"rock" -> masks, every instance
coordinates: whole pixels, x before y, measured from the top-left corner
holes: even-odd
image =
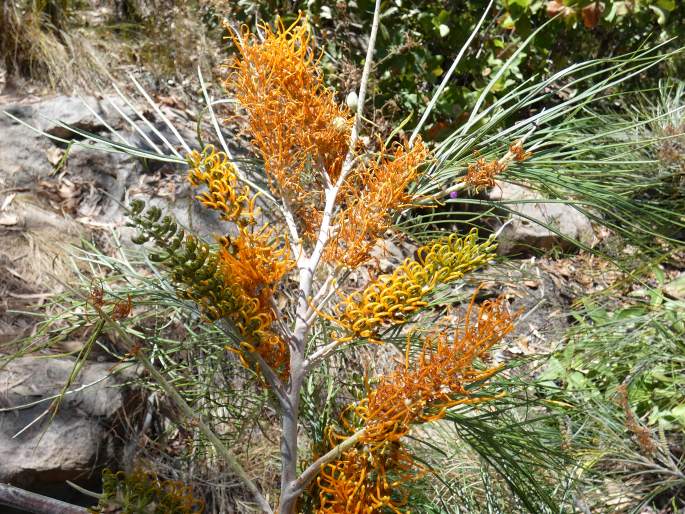
[[[506,225],[498,237],[498,254],[503,255],[518,253],[531,253],[531,250],[549,250],[555,247],[567,249],[573,246],[569,239],[575,240],[585,245],[591,246],[595,240],[592,225],[588,217],[568,204],[547,201],[540,193],[519,185],[499,180],[495,187],[488,192],[488,199],[500,203],[516,214],[510,214]],[[537,220],[555,230],[551,230],[533,220]]]
[[[142,166],[138,160],[128,155],[97,151],[82,147],[72,147],[68,155],[66,166],[71,175],[79,178],[84,189],[90,189],[90,195],[84,193],[74,214],[94,218],[99,214],[106,220],[110,222],[121,209],[121,204],[124,200],[126,186],[129,176],[139,176]],[[107,196],[93,193],[91,186],[106,192]]]
[[[41,177],[47,176],[53,168],[47,157],[48,150],[54,146],[49,139],[33,132],[19,122],[4,115],[1,111],[6,111],[29,123],[33,120],[31,109],[26,106],[6,105],[0,105],[0,187],[8,189],[30,187]]]
[[[685,271],[676,278],[663,286],[663,292],[668,296],[674,299],[679,300],[685,300]]]
[[[68,129],[58,124],[57,120],[92,133],[101,133],[105,138],[122,143],[120,139],[110,132],[109,127],[115,129],[130,144],[144,148],[151,148],[141,132],[159,147],[167,151],[159,136],[144,122],[136,118],[135,112],[117,97],[107,97],[103,100],[65,96],[57,96],[27,103],[23,102],[9,103],[0,106],[0,172],[1,186],[8,188],[21,188],[30,187],[51,174],[59,163],[66,145],[51,139],[27,127],[23,123],[57,137],[69,139],[74,136]],[[73,146],[69,152],[68,159],[72,166],[72,174],[77,174],[84,180],[101,178],[103,171],[111,177],[120,177],[119,168],[128,167],[127,176],[133,174],[132,165],[136,158]],[[190,146],[195,144],[195,123],[179,110],[163,107],[163,111]],[[146,116],[159,134],[177,148],[181,149],[180,143],[166,124],[160,120],[155,120],[153,114],[146,112]],[[136,130],[120,114],[136,120]],[[107,191],[110,184],[100,184],[95,180],[96,185]],[[159,163],[150,163],[155,170],[163,165]],[[3,115],[2,110],[22,121]]]
[[[398,265],[401,263],[405,256],[395,243],[388,239],[379,239],[372,249],[370,254],[371,258],[376,261],[381,272],[388,273]]]
[[[97,100],[91,97],[84,98],[65,96],[56,96],[42,101],[36,104],[33,109],[32,118],[33,122],[37,128],[57,137],[68,138],[72,134],[70,130],[60,125],[57,121],[91,132],[97,132],[106,128],[98,117],[104,114]]]
[[[111,465],[120,456],[121,444],[115,436],[120,418],[131,395],[129,391],[119,386],[123,379],[109,376],[110,364],[86,363],[79,376],[69,389],[80,391],[65,396],[55,417],[49,422],[49,413],[26,429],[35,420],[45,413],[50,401],[12,410],[5,409],[25,405],[57,394],[66,383],[75,363],[72,359],[56,358],[44,359],[26,357],[14,360],[0,370],[0,425],[0,481],[35,490],[68,480],[82,480],[104,465]],[[96,384],[81,390],[81,385]]]

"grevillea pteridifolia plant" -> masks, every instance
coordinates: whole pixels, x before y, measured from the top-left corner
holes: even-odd
[[[421,331],[415,322],[434,300],[440,286],[452,283],[492,260],[495,239],[479,240],[476,232],[448,235],[423,245],[392,272],[374,277],[358,292],[340,279],[349,271],[372,261],[372,249],[391,229],[394,216],[418,202],[408,191],[431,156],[419,137],[410,144],[378,145],[373,149],[361,142],[362,111],[378,22],[377,9],[355,113],[337,102],[333,91],[325,86],[310,39],[310,27],[302,17],[289,27],[262,25],[257,36],[245,29],[231,36],[238,53],[226,66],[225,90],[234,101],[264,168],[269,190],[258,191],[227,154],[209,145],[187,154],[188,179],[203,207],[216,211],[228,228],[210,244],[184,230],[157,209],[135,201],[130,208],[131,223],[140,231],[134,242],[155,246],[152,257],[166,269],[180,296],[196,303],[207,322],[223,324],[239,337],[227,345],[227,357],[235,354],[279,403],[281,420],[281,484],[276,498],[265,484],[253,484],[235,458],[230,462],[262,511],[289,514],[302,510],[303,496],[318,513],[354,513],[409,512],[407,484],[426,473],[406,446],[405,436],[417,425],[439,420],[453,407],[493,399],[478,390],[499,368],[485,366],[487,351],[512,329],[512,320],[503,302],[494,299],[476,306],[473,300],[461,323],[434,323],[431,331]],[[363,343],[379,344],[392,326],[408,334],[406,354],[389,373],[374,377],[360,388],[358,399],[338,411],[322,442],[309,452],[302,449],[301,396],[305,379],[326,357]],[[310,338],[313,325],[328,327],[327,338]],[[278,295],[281,289],[292,289],[294,294]],[[292,298],[292,305],[284,305],[283,298]]]

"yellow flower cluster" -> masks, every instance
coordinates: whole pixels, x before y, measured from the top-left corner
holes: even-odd
[[[194,151],[188,157],[190,169],[188,179],[194,187],[206,186],[206,190],[196,197],[206,207],[219,211],[223,220],[236,223],[238,230],[237,236],[219,238],[220,248],[218,255],[218,266],[235,302],[223,309],[220,304],[204,305],[204,310],[211,312],[214,319],[229,318],[245,339],[242,344],[243,349],[259,353],[272,368],[284,373],[289,359],[286,343],[270,329],[275,317],[272,307],[273,287],[295,265],[289,254],[287,242],[280,244],[267,224],[255,230],[255,203],[257,195],[252,195],[248,187],[239,184],[236,170],[225,153],[216,151],[214,147],[208,146],[201,152]]]
[[[416,260],[406,259],[392,274],[382,275],[368,285],[364,291],[355,293],[345,298],[334,310],[333,320],[346,331],[347,335],[339,337],[340,342],[348,341],[356,338],[363,338],[373,341],[379,341],[379,330],[388,326],[406,322],[409,316],[427,305],[426,297],[433,291],[438,284],[446,284],[461,278],[464,274],[489,262],[492,258],[496,243],[492,238],[479,244],[477,240],[477,232],[474,228],[465,238],[454,234],[419,248]]]
[[[203,206],[220,212],[222,219],[242,225],[247,222],[254,223],[254,216],[256,195],[252,196],[248,187],[239,185],[235,167],[225,153],[216,151],[214,146],[208,145],[201,152],[193,151],[189,154],[187,159],[189,166],[188,180],[193,187],[206,186],[207,190],[196,197]]]

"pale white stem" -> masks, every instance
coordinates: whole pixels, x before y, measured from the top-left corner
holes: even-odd
[[[290,378],[287,407],[284,411],[283,416],[281,445],[282,467],[279,514],[290,514],[294,512],[298,496],[302,491],[302,487],[298,483],[302,477],[296,480],[296,470],[298,459],[298,443],[299,407],[301,390],[306,370],[304,366],[307,334],[310,326],[307,315],[310,307],[309,300],[311,293],[314,275],[332,232],[331,222],[333,218],[338,191],[353,168],[355,160],[355,149],[361,127],[363,108],[374,52],[375,42],[379,25],[381,0],[376,0],[374,14],[368,48],[358,96],[359,102],[354,125],[351,132],[349,146],[339,177],[335,185],[328,185],[325,190],[325,202],[321,225],[315,245],[309,258],[303,256],[298,260],[299,272],[299,287],[295,326],[292,337],[289,341],[290,355]],[[304,478],[307,483],[312,478]],[[318,473],[319,466],[312,477]]]
[[[282,207],[281,212],[283,216],[290,235],[290,244],[293,257],[299,261],[299,257],[303,252],[302,242],[300,238],[294,216],[290,204],[285,195],[281,191]]]
[[[289,492],[292,495],[299,495],[304,489],[319,473],[322,467],[328,463],[333,461],[340,457],[344,451],[354,446],[366,433],[366,427],[356,432],[318,459],[304,470],[300,476],[291,485]]]
[[[375,43],[379,26],[380,16],[380,10],[381,4],[380,0],[376,0],[372,25],[367,50],[366,57],[361,79],[358,96],[357,112],[350,139],[350,145],[346,161],[352,161],[357,140],[360,132],[365,100],[368,84],[368,80],[372,66],[373,59],[375,48]]]
[[[338,341],[334,341],[318,349],[307,358],[304,362],[304,367],[308,370],[318,362],[324,359],[334,351],[338,347],[340,343]]]
[[[335,273],[332,273],[325,281],[316,294],[312,299],[310,307],[308,311],[308,315],[310,316],[317,310],[313,307],[320,302],[322,298],[326,297],[331,287],[334,283],[335,279]]]

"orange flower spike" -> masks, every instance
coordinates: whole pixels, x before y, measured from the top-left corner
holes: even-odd
[[[531,157],[533,153],[529,151],[525,151],[523,147],[523,140],[519,139],[510,145],[508,152],[502,158],[487,162],[484,158],[480,158],[467,166],[467,172],[463,179],[466,184],[471,187],[477,192],[481,189],[487,189],[495,186],[495,177],[507,170],[510,164],[514,161],[521,162]],[[477,155],[476,151],[473,155]]]
[[[462,330],[456,329],[450,343],[450,336],[441,329],[425,338],[421,352],[413,362],[406,360],[404,366],[381,378],[375,389],[367,393],[367,397],[353,407],[353,411],[366,431],[362,441],[373,450],[390,441],[398,441],[408,433],[413,424],[441,419],[448,408],[461,404],[487,401],[492,398],[471,396],[472,388],[498,371],[501,367],[494,367],[481,371],[473,368],[475,359],[484,357],[487,351],[513,328],[513,322],[502,300],[486,302],[480,307],[476,324],[469,321],[473,307],[473,300],[468,310]]]
[[[408,185],[415,180],[419,173],[419,168],[428,158],[428,151],[419,138],[409,151],[401,145],[396,145],[393,155],[386,154],[383,147],[379,161],[371,163],[362,168],[350,179],[341,195],[347,207],[339,212],[335,221],[338,231],[335,238],[328,247],[324,257],[328,261],[354,268],[369,259],[370,252],[375,242],[391,226],[391,217],[400,209],[409,205],[411,198],[406,191]]]
[[[352,117],[347,109],[336,104],[332,91],[325,87],[316,56],[310,46],[310,28],[306,21],[299,16],[295,23],[286,29],[280,20],[273,29],[267,25],[261,26],[264,38],[260,39],[245,30],[241,35],[232,37],[240,55],[228,64],[230,72],[224,83],[225,89],[236,98],[246,113],[250,132],[265,163],[265,169],[274,189],[287,195],[293,204],[302,202],[312,188],[303,182],[301,177],[308,163],[321,164],[333,181],[339,175],[343,158],[347,150],[352,122]],[[320,180],[315,186],[322,189]]]
[[[269,290],[265,295],[258,296],[252,288],[255,283],[248,283],[254,276],[249,265],[233,256],[223,244],[219,254],[218,265],[223,274],[225,282],[229,285],[237,299],[236,304],[238,308],[224,313],[235,325],[244,340],[241,344],[242,349],[251,352],[256,352],[275,370],[283,376],[287,376],[289,357],[287,344],[270,329],[275,317],[270,304],[271,294]],[[245,359],[241,357],[241,362],[247,366]]]
[[[380,514],[388,509],[392,512],[403,514],[409,513],[399,509],[406,503],[407,493],[401,494],[400,500],[393,499],[393,493],[398,494],[403,492],[390,489],[387,478],[386,469],[389,464],[401,471],[409,461],[410,467],[413,463],[410,456],[394,459],[388,459],[381,455],[371,454],[363,449],[347,450],[338,460],[324,466],[317,480],[320,504],[317,514]],[[392,484],[396,489],[402,486],[403,480]]]
[[[221,258],[235,268],[236,279],[242,287],[256,296],[263,287],[271,287],[283,278],[294,266],[294,261],[291,257],[287,240],[280,248],[277,242],[270,242],[273,238],[273,231],[265,225],[256,232],[250,232],[244,227],[240,228],[238,236],[233,239],[222,238]]]

